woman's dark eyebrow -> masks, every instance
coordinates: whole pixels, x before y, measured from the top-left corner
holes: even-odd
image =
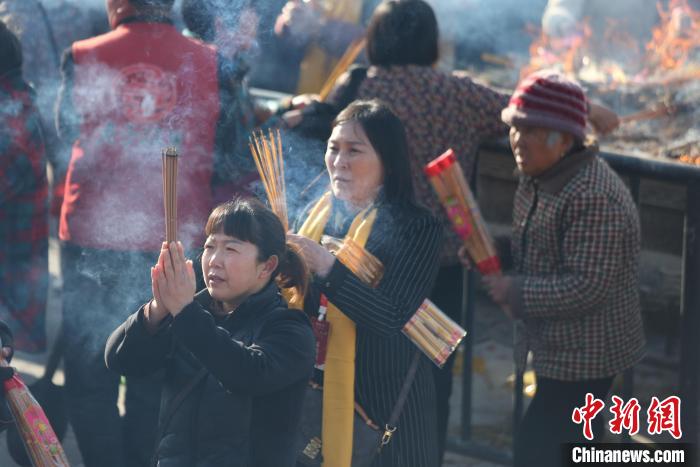
[[[229,239],[221,240],[221,242],[227,244],[232,243],[236,244],[240,244],[244,243],[240,240],[233,238],[234,239]],[[212,242],[216,243],[215,237],[211,236],[206,239],[205,243]]]
[[[345,143],[351,145],[366,145],[365,141],[359,140],[346,140],[348,139],[332,140],[333,139],[329,140],[329,144],[336,144]]]

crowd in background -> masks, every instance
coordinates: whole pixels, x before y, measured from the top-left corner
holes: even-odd
[[[36,353],[46,349],[45,311],[48,276],[49,218],[56,220],[61,262],[66,406],[85,466],[166,466],[294,466],[298,452],[294,442],[307,382],[325,386],[323,416],[324,466],[349,467],[353,455],[353,410],[357,402],[382,431],[390,419],[407,372],[416,374],[392,440],[374,459],[372,466],[428,467],[440,465],[445,449],[454,356],[440,369],[424,358],[413,368],[414,348],[400,330],[426,297],[459,323],[465,262],[458,254],[461,242],[423,173],[424,164],[451,147],[469,179],[480,143],[509,135],[521,173],[512,239],[500,253],[513,261],[509,275],[485,282],[493,299],[521,324],[538,373],[544,378],[543,393],[526,417],[516,452],[516,465],[555,465],[544,446],[577,438],[574,430],[547,431],[540,420],[556,411],[548,426],[555,429],[568,405],[589,391],[604,398],[615,375],[637,362],[644,344],[636,292],[638,220],[626,189],[585,139],[586,120],[599,132],[613,131],[618,121],[613,112],[588,102],[580,86],[556,75],[541,75],[520,85],[513,96],[477,83],[465,74],[445,71],[454,62],[507,42],[483,44],[475,21],[486,8],[479,2],[365,1],[191,0],[107,0],[106,6],[60,0],[2,0],[0,12],[0,318],[8,324],[15,348]],[[287,234],[262,204],[233,197],[263,195],[247,143],[254,128],[282,128],[294,233]],[[382,261],[387,271],[378,289],[366,286],[319,245],[322,235],[354,238]],[[180,153],[178,188],[178,244],[162,245],[161,149],[174,145]],[[348,46],[364,36],[366,50],[322,103],[315,96]],[[311,322],[322,320],[327,310],[333,333],[325,369],[315,356]],[[251,85],[294,94],[273,112],[250,97]],[[304,315],[289,310],[279,293],[297,286]],[[561,32],[563,22],[553,25],[565,6],[550,5],[544,26]],[[121,375],[126,375],[126,414],[120,417],[116,403]],[[288,279],[301,269],[296,255],[303,257],[311,282]],[[531,16],[503,14],[500,22],[522,26]],[[538,1],[526,12],[537,20],[546,3]]]

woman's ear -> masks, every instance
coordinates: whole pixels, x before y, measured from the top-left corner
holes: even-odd
[[[261,264],[262,268],[259,271],[259,278],[268,278],[274,273],[277,268],[279,264],[279,259],[277,255],[272,255],[265,261]]]

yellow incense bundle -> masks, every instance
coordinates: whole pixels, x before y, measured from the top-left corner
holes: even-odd
[[[357,39],[350,44],[342,56],[339,60],[324,84],[319,94],[319,98],[322,103],[328,96],[334,87],[336,82],[341,75],[347,71],[349,67],[353,64],[366,45],[366,40],[364,37]]]
[[[169,147],[162,150],[163,178],[163,193],[165,217],[166,242],[170,243],[177,240],[177,184],[178,162],[178,154],[176,148]]]
[[[383,265],[377,258],[355,242],[352,238],[346,238],[342,240],[329,236],[324,235],[321,240],[321,244],[337,257],[340,262],[344,265],[356,276],[363,282],[371,287],[376,288],[383,277],[384,269]]]
[[[457,161],[453,150],[449,150],[425,166],[424,171],[443,205],[455,231],[463,241],[469,255],[481,273],[485,275],[501,273],[501,267],[492,239],[487,229],[474,196]]]
[[[442,367],[450,356],[456,349],[461,341],[466,335],[466,331],[446,315],[433,303],[429,299],[425,299],[413,316],[404,327],[402,332],[438,366]]]
[[[271,210],[278,216],[284,227],[286,232],[288,229],[288,221],[286,197],[286,187],[284,173],[284,163],[282,149],[281,139],[279,130],[274,131],[270,129],[267,135],[261,130],[254,132],[250,139],[249,146],[259,174],[267,195]]]

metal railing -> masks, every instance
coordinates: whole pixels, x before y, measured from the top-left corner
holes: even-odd
[[[681,423],[683,430],[683,442],[698,443],[700,411],[700,209],[700,168],[661,158],[634,156],[603,151],[599,155],[622,176],[628,178],[630,191],[636,205],[640,205],[640,180],[648,179],[670,182],[686,188],[686,201],[684,218],[681,297],[680,354],[678,394],[682,400]],[[470,271],[465,276],[463,303],[463,325],[471,334],[463,341],[462,404],[460,436],[448,438],[448,449],[476,458],[504,465],[512,465],[512,453],[472,440],[472,364],[474,337],[475,274]],[[516,378],[514,389],[513,430],[516,431],[523,411],[523,386],[522,375]],[[622,395],[626,401],[634,394],[634,368],[624,372]],[[510,148],[501,143],[493,143],[483,147],[490,152],[510,153]],[[478,161],[475,161],[472,184],[475,189],[478,172]]]

